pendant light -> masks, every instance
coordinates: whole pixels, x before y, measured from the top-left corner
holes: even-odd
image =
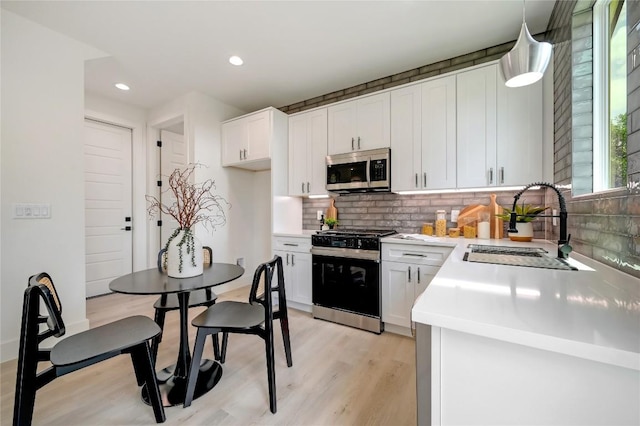
[[[528,30],[525,20],[525,8],[523,0],[523,21],[520,33],[516,43],[512,49],[499,60],[500,68],[507,87],[520,87],[535,83],[542,78],[550,60],[552,52],[552,44],[545,42],[537,42],[531,35]]]

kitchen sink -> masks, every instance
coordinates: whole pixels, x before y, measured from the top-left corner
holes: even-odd
[[[547,251],[539,247],[518,247],[471,244],[467,247],[470,249],[464,256],[464,260],[471,262],[495,264],[549,269],[568,270],[577,270],[577,268],[570,265],[564,260],[549,256]]]

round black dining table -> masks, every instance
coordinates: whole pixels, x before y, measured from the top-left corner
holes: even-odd
[[[183,404],[185,396],[189,369],[191,362],[191,355],[188,339],[188,316],[189,296],[191,291],[209,288],[229,282],[238,278],[244,274],[244,268],[235,264],[223,263],[214,263],[205,267],[202,275],[186,278],[173,278],[155,268],[132,273],[120,277],[114,280],[108,285],[113,292],[136,295],[157,295],[176,293],[179,301],[180,323],[180,341],[177,359],[173,373],[168,379],[160,384],[162,400],[165,407]],[[222,367],[216,360],[208,360],[201,364],[195,391],[194,398],[201,396],[215,386],[222,374]],[[143,389],[143,399],[146,399],[146,389]]]

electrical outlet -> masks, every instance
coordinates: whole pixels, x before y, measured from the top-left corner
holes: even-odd
[[[552,220],[552,224],[553,226],[557,226],[557,219],[559,219],[555,216],[558,216],[558,211],[555,209],[553,209],[552,212],[552,216],[553,216]]]
[[[451,210],[451,222],[457,222],[460,211],[458,210]]]
[[[317,213],[317,219],[319,222],[322,218],[323,214],[322,210],[318,210]]]

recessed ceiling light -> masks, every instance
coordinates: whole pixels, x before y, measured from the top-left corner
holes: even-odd
[[[116,82],[115,87],[121,90],[126,91],[130,90],[130,87],[123,83],[117,83]]]
[[[243,64],[243,60],[240,57],[236,56],[232,56],[229,58],[229,62],[234,65],[239,66]]]

